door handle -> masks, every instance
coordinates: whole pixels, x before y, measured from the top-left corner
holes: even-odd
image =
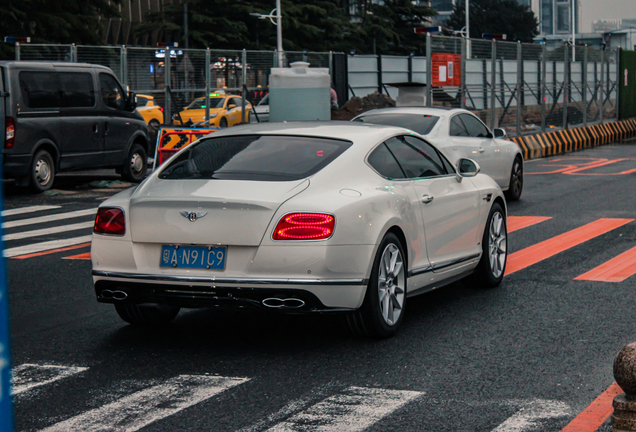
[[[434,197],[433,196],[425,195],[421,198],[422,203],[427,204],[431,203],[434,199]]]
[[[485,152],[485,149],[483,147],[479,147],[479,152],[481,153]]]
[[[98,125],[99,124],[94,124],[93,128],[94,132],[94,133],[98,133],[99,132]]]
[[[109,129],[109,125],[108,122],[105,122],[105,133],[108,133]]]

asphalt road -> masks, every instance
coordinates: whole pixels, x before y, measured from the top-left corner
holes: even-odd
[[[232,313],[213,310],[182,311],[171,327],[146,331],[125,325],[110,306],[95,302],[85,242],[63,247],[61,252],[36,255],[31,244],[87,236],[91,228],[44,233],[39,237],[5,240],[5,247],[32,257],[8,260],[14,371],[18,393],[15,397],[17,430],[142,430],[146,431],[187,430],[228,431],[294,430],[445,431],[560,431],[613,383],[612,362],[619,348],[636,339],[636,275],[621,282],[573,280],[636,246],[636,184],[636,145],[614,145],[527,163],[523,199],[509,205],[509,216],[551,218],[509,233],[509,251],[516,252],[594,222],[604,228],[554,256],[526,265],[573,239],[556,238],[545,248],[513,260],[520,269],[506,276],[500,288],[482,291],[462,282],[410,300],[400,334],[388,340],[359,339],[349,335],[337,318],[326,316],[284,316],[260,313]],[[62,219],[4,229],[5,235],[92,221],[90,214],[70,219],[67,213],[92,208],[123,185],[115,183],[89,184],[99,179],[85,176],[70,176],[55,184],[60,193],[30,196],[7,185],[6,209],[40,205],[60,207],[4,217],[8,222],[63,213]],[[607,219],[629,219],[609,228]]]

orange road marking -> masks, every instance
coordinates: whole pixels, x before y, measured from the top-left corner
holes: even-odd
[[[71,250],[88,247],[92,244],[89,242],[87,243],[61,248],[30,254],[11,257],[11,259],[25,259],[40,256]]]
[[[86,260],[90,260],[91,258],[91,254],[92,253],[88,252],[80,254],[66,257],[62,258],[65,259],[69,259]]]
[[[614,397],[624,392],[616,382],[615,382],[589,405],[587,408],[576,417],[564,428],[559,432],[595,432],[609,417],[613,412],[612,402]]]
[[[553,256],[559,253],[581,244],[587,241],[633,221],[635,219],[625,219],[603,218],[593,222],[521,250],[508,256],[505,275],[509,275]]]
[[[524,216],[509,216],[507,219],[507,232],[510,233],[533,225],[547,220],[551,219],[551,217],[546,217]]]
[[[604,282],[621,282],[636,274],[636,246],[590,271],[583,274],[575,278],[575,280],[599,281]]]

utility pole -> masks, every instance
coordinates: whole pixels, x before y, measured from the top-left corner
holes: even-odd
[[[281,0],[276,0],[276,9],[277,13],[276,17],[277,33],[277,39],[278,61],[278,67],[284,67],[283,45],[282,40],[282,17],[281,4]]]
[[[189,48],[188,39],[188,3],[184,2],[183,16],[183,20],[184,24],[183,23],[184,30],[185,48],[187,49]]]
[[[466,0],[466,38],[469,39],[470,37],[470,21],[469,16],[470,4],[470,0]]]

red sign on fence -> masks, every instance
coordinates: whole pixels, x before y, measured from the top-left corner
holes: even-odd
[[[434,53],[432,56],[432,63],[433,67],[432,76],[432,84],[434,87],[453,86],[461,86],[461,56],[456,54]]]

